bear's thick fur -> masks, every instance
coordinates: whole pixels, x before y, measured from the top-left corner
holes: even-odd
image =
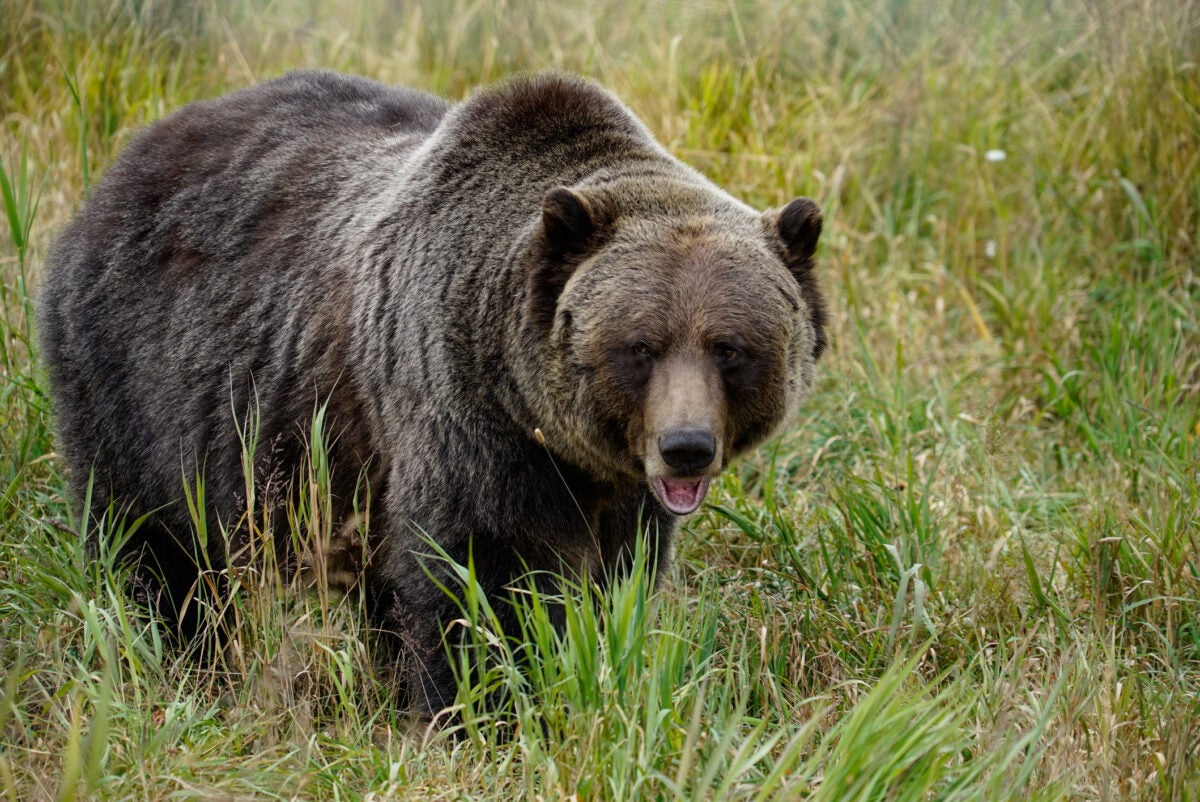
[[[297,72],[214,101],[193,104],[149,127],[135,139],[58,242],[40,296],[40,340],[51,380],[59,441],[77,503],[94,474],[93,515],[112,503],[129,516],[150,515],[123,549],[138,567],[134,583],[168,615],[197,581],[197,536],[184,499],[184,483],[204,478],[208,533],[227,527],[236,539],[248,492],[241,459],[246,428],[257,429],[256,471],[286,485],[302,462],[313,410],[325,404],[337,517],[349,521],[370,491],[368,559],[363,571],[373,623],[398,645],[413,706],[428,713],[452,702],[455,688],[441,639],[455,605],[427,576],[419,559],[427,535],[460,562],[472,551],[483,588],[496,593],[531,569],[605,580],[622,567],[641,532],[661,565],[669,556],[678,518],[700,505],[712,476],[779,426],[809,390],[824,343],[823,304],[811,269],[822,217],[807,198],[766,213],[755,212],[667,153],[621,102],[592,82],[556,74],[513,80],[450,106],[432,95],[324,72]],[[228,544],[209,535],[207,561],[220,568]]]

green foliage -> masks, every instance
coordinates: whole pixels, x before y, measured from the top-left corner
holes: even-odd
[[[1188,3],[835,0],[697,3],[662,0],[332,3],[327,0],[0,0],[0,609],[0,799],[212,797],[297,798],[476,798],[1195,799],[1200,782],[1200,203],[1200,23]],[[516,626],[504,632],[491,601],[473,591],[472,564],[452,567],[463,615],[451,630],[462,676],[454,718],[430,729],[394,709],[386,675],[374,672],[362,601],[330,567],[329,554],[361,545],[365,518],[339,529],[329,514],[323,411],[315,410],[302,494],[283,509],[302,570],[285,581],[247,468],[248,569],[210,573],[194,600],[228,636],[204,661],[171,648],[160,622],[126,601],[113,545],[139,525],[108,511],[90,548],[83,521],[65,502],[34,330],[33,296],[53,238],[136,129],[180,106],[304,65],[349,70],[458,97],[476,85],[524,69],[557,67],[590,73],[617,90],[671,150],[747,201],[764,207],[807,193],[826,211],[819,270],[831,300],[831,346],[817,390],[788,431],[725,476],[681,538],[677,567],[655,593],[639,572],[600,596],[592,587],[529,581],[516,587]],[[204,485],[182,475],[206,543],[224,549],[224,531],[200,514]],[[240,421],[248,467],[258,446],[254,420]]]
[[[1031,772],[1018,766],[1046,721],[1015,737],[1004,751],[979,752],[967,722],[974,703],[968,679],[949,681],[945,674],[924,681],[917,672],[929,643],[916,646],[916,656],[896,660],[845,716],[836,717],[825,697],[798,699],[787,682],[764,663],[767,654],[745,634],[732,648],[722,648],[718,633],[722,624],[719,606],[656,608],[645,569],[645,555],[638,554],[633,575],[618,582],[603,596],[568,582],[563,593],[547,597],[532,578],[520,586],[512,603],[516,609],[517,632],[504,632],[494,607],[479,592],[473,565],[451,565],[458,582],[449,591],[462,600],[458,639],[460,690],[454,726],[489,764],[521,763],[526,794],[615,799],[732,797],[762,799],[778,794],[829,799],[975,798],[987,779]],[[553,627],[551,611],[560,612],[567,623],[561,631]],[[702,598],[714,592],[702,584],[697,591]],[[432,542],[435,559],[448,559]]]

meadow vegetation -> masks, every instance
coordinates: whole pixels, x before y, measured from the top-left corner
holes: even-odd
[[[559,799],[1200,799],[1200,6],[1190,0],[712,1],[363,0],[0,0],[0,798]],[[616,90],[673,152],[759,208],[810,194],[826,212],[819,268],[832,305],[831,343],[816,393],[788,430],[727,474],[685,528],[676,566],[657,594],[634,579],[597,604],[587,587],[565,598],[568,628],[556,634],[532,592],[518,631],[500,633],[462,566],[464,649],[458,728],[422,730],[400,715],[372,666],[360,601],[310,576],[293,589],[266,570],[233,576],[239,634],[211,666],[196,666],[165,646],[160,628],[128,605],[108,548],[91,554],[65,499],[31,309],[53,237],[136,129],[178,107],[302,66],[325,66],[460,97],[476,84],[551,66],[590,74]],[[319,544],[328,536],[319,453],[294,520],[298,539]],[[137,523],[109,521],[111,538]]]

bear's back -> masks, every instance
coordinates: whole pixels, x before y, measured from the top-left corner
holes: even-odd
[[[39,340],[55,393],[58,439],[79,499],[94,467],[101,503],[106,489],[138,491],[155,507],[179,494],[181,440],[214,463],[237,464],[236,441],[216,450],[205,433],[229,428],[231,402],[239,415],[249,394],[275,409],[279,421],[263,420],[266,430],[287,431],[298,411],[311,415],[313,391],[326,398],[344,368],[345,266],[321,250],[332,232],[348,225],[341,199],[360,190],[354,185],[387,173],[383,168],[363,179],[362,165],[399,162],[437,128],[449,104],[429,94],[329,72],[303,70],[221,98],[187,105],[138,134],[96,187],[91,198],[55,244],[39,297]],[[297,393],[291,364],[321,365],[327,360],[331,376],[303,382],[309,393]],[[249,374],[255,377],[252,390],[243,386]]]
[[[71,263],[74,248],[93,252],[110,242],[118,247],[150,235],[157,220],[185,210],[173,209],[192,195],[201,196],[193,221],[216,215],[226,218],[259,214],[258,200],[277,195],[284,180],[296,185],[306,180],[332,181],[336,161],[348,154],[379,149],[379,143],[389,139],[408,150],[435,130],[448,108],[445,101],[426,93],[323,71],[299,71],[217,99],[190,104],[141,131],[109,170],[84,209],[60,240],[56,264]],[[129,251],[122,247],[121,260],[129,262]]]

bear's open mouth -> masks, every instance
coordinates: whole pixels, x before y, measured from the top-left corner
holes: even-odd
[[[699,507],[706,495],[710,481],[708,477],[681,479],[667,479],[655,477],[651,482],[659,498],[669,511],[677,515],[684,515],[692,512]]]

